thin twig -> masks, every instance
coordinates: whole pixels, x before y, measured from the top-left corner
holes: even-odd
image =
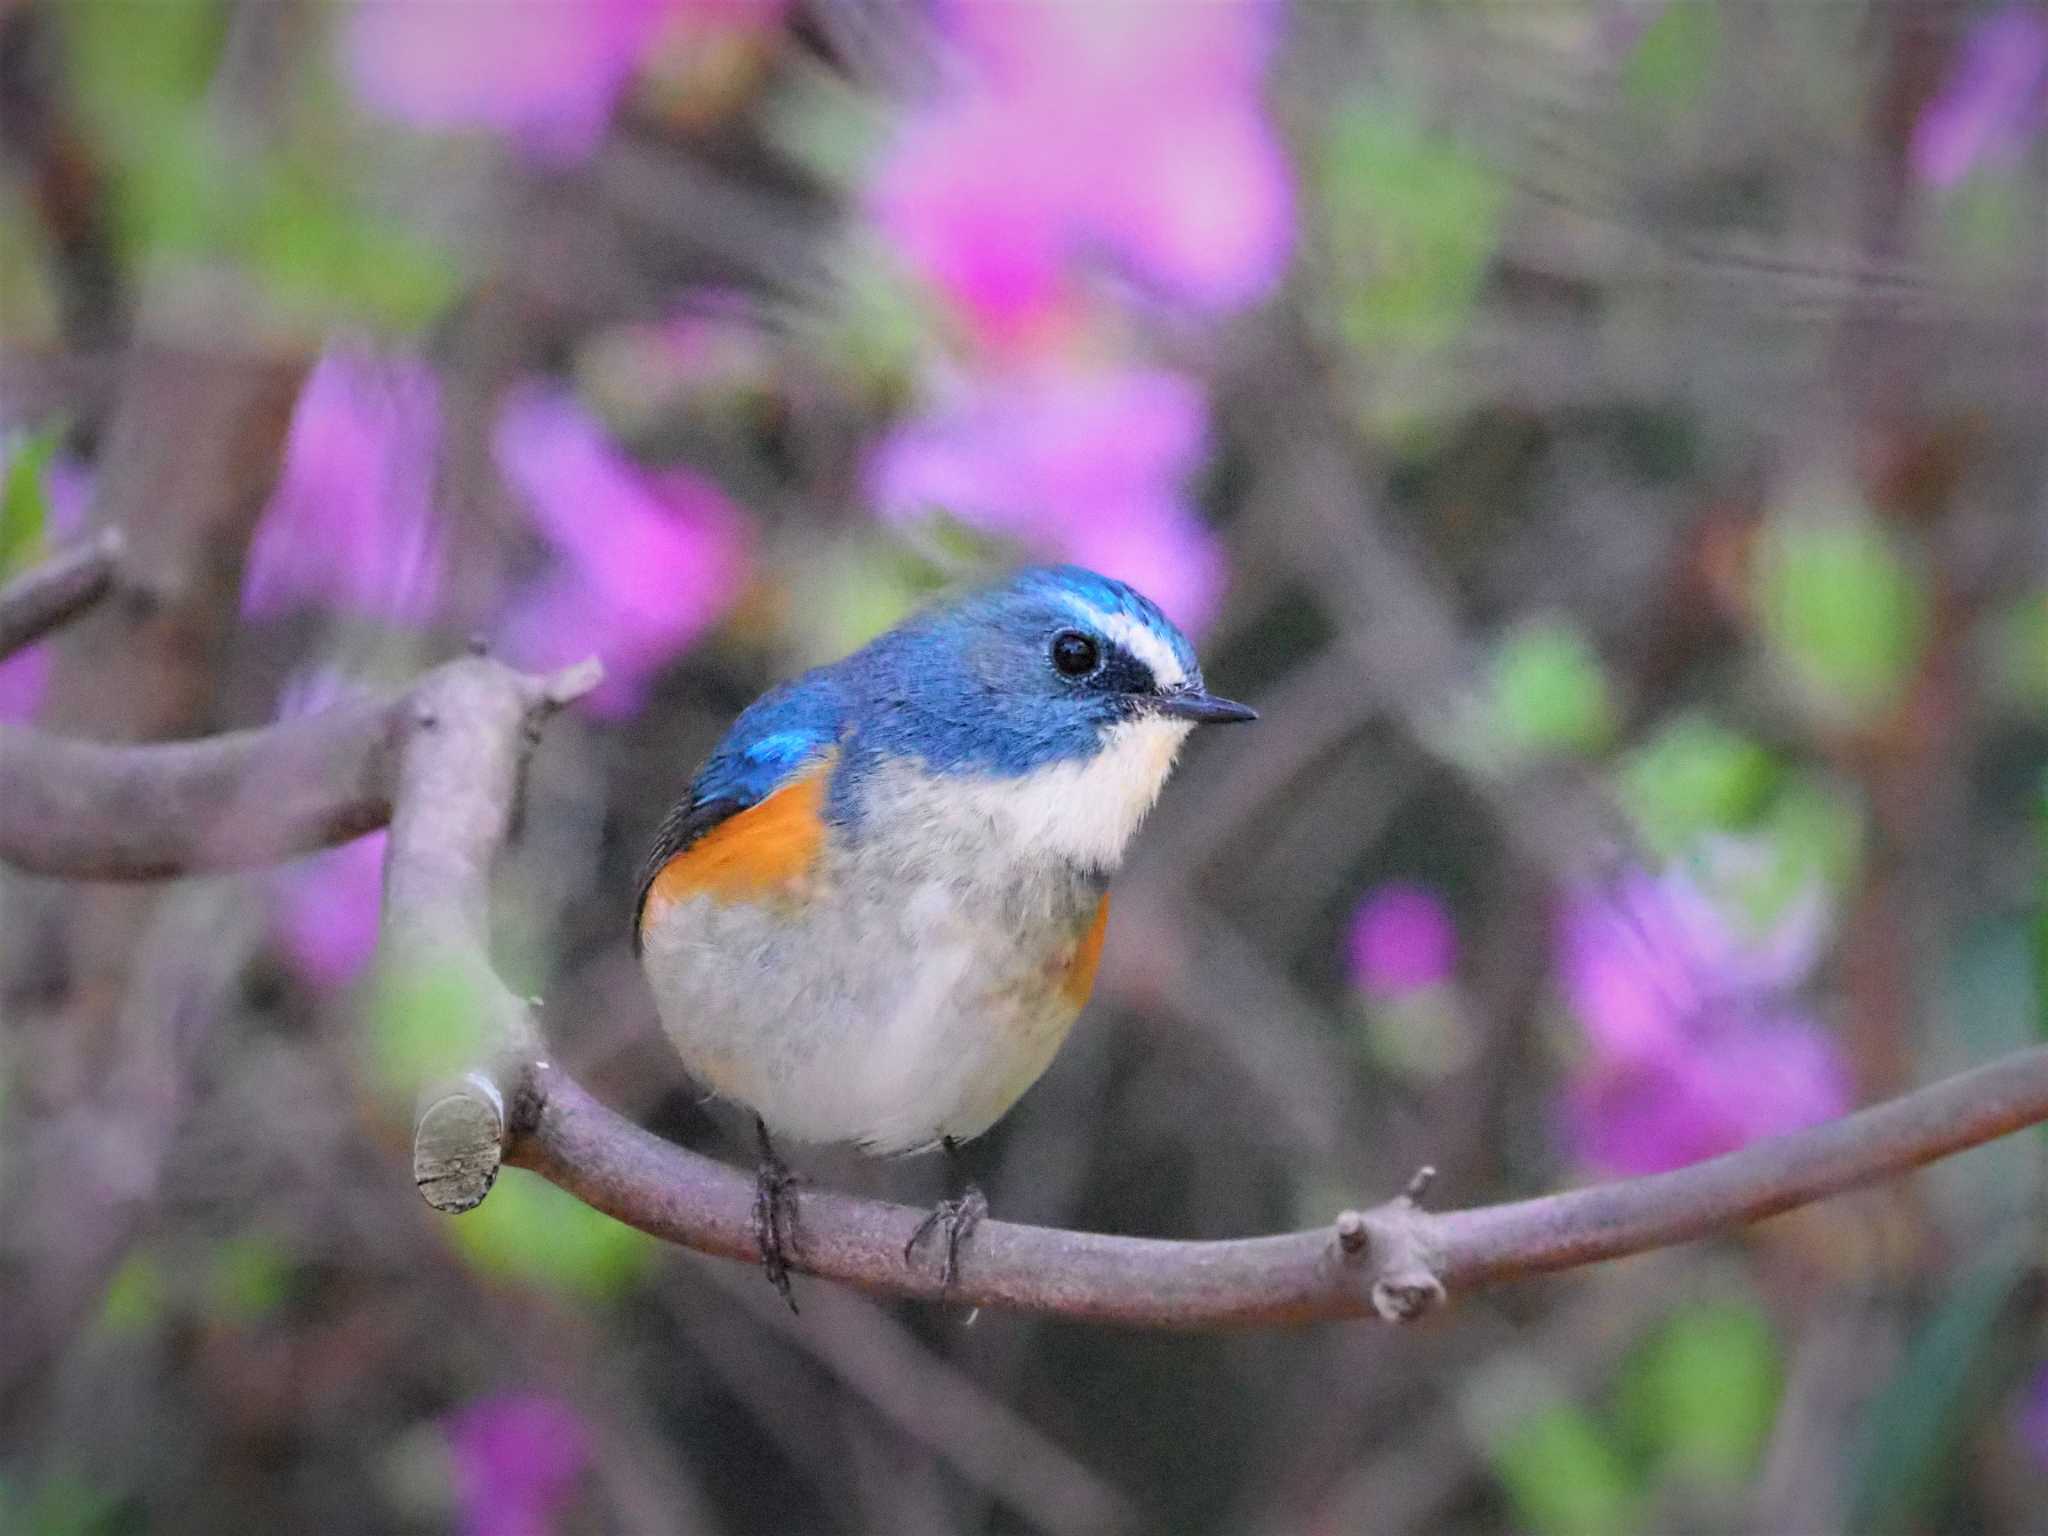
[[[7,657],[95,605],[113,589],[123,544],[118,528],[109,527],[79,546],[60,553],[26,571],[0,589],[0,660]]]

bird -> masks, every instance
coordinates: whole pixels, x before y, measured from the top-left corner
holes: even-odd
[[[878,1157],[943,1149],[957,1176],[959,1148],[1001,1118],[1049,1066],[1091,994],[1108,924],[1110,882],[1196,724],[1255,720],[1257,711],[1208,692],[1191,642],[1157,605],[1126,584],[1075,565],[1029,567],[921,610],[855,652],[773,687],[740,714],[662,822],[639,877],[632,935],[664,1029],[695,1081],[752,1114],[758,1147],[754,1229],[766,1275],[794,1310],[788,1267],[799,1237],[793,1179],[777,1143],[850,1144]],[[971,1181],[937,1205],[904,1248],[906,1266],[925,1237],[944,1229],[942,1293],[955,1283],[961,1246],[989,1207]]]

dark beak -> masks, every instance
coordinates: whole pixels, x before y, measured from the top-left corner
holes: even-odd
[[[1258,719],[1257,711],[1248,706],[1199,691],[1187,691],[1160,695],[1151,702],[1159,713],[1172,717],[1202,723],[1250,722]]]

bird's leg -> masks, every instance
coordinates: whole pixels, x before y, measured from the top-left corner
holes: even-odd
[[[765,1275],[794,1313],[798,1312],[789,1277],[789,1256],[797,1246],[798,1228],[794,1186],[797,1180],[775,1150],[764,1120],[755,1116],[759,1150],[754,1216],[755,1234]]]
[[[988,1214],[988,1200],[972,1179],[963,1179],[958,1144],[949,1136],[941,1140],[949,1171],[960,1190],[959,1196],[938,1202],[912,1234],[903,1251],[906,1265],[912,1262],[915,1249],[934,1230],[943,1230],[945,1240],[942,1291],[951,1289],[958,1277],[958,1259],[961,1244]]]

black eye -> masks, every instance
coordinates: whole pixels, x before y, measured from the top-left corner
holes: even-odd
[[[1055,635],[1051,643],[1050,655],[1054,668],[1064,676],[1075,678],[1087,676],[1097,670],[1101,661],[1100,647],[1092,637],[1078,631],[1068,630]]]

